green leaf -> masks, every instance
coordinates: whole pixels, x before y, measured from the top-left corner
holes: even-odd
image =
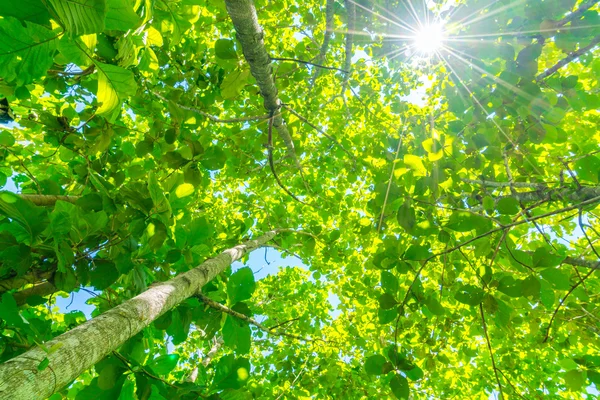
[[[555,300],[555,295],[554,291],[551,286],[545,279],[539,282],[541,286],[540,293],[540,299],[543,305],[549,310],[553,308]]]
[[[124,31],[135,28],[140,22],[140,17],[134,12],[132,4],[129,0],[107,0],[107,11],[105,19],[105,28],[109,30],[119,30]]]
[[[8,324],[21,328],[24,328],[27,322],[20,314],[15,300],[12,295],[8,293],[4,293],[1,298],[0,311],[0,319],[4,320]]]
[[[565,256],[555,255],[550,247],[546,246],[542,246],[537,248],[533,254],[532,258],[533,268],[542,268],[555,267],[561,264],[561,263],[565,258]]]
[[[7,131],[3,131],[1,132],[0,133],[0,145],[2,145],[8,147],[13,146],[15,143],[15,139],[11,133]]]
[[[49,360],[46,356],[38,365],[37,367],[38,371],[42,371],[46,369],[49,365]]]
[[[425,304],[431,313],[435,315],[444,315],[445,313],[445,309],[440,303],[434,296],[430,296],[425,300]]]
[[[179,360],[179,355],[175,354],[169,354],[165,355],[162,355],[146,363],[146,366],[150,368],[157,374],[160,376],[165,376],[169,374],[173,370],[177,364]]]
[[[574,168],[578,178],[579,179],[596,183],[600,183],[600,159],[595,156],[588,156],[583,158],[576,161],[574,165]]]
[[[224,151],[219,147],[215,146],[211,146],[205,151],[200,160],[200,163],[206,168],[210,170],[219,170],[223,168],[227,160],[227,157]]]
[[[98,90],[97,95],[98,101],[101,105],[97,111],[97,115],[105,115],[112,119],[116,118],[123,100],[130,96],[136,95],[137,85],[132,72],[119,66],[101,63],[99,62],[94,62],[98,70]]]
[[[548,268],[541,271],[540,274],[545,280],[551,283],[554,289],[559,290],[569,290],[571,286],[569,277],[566,273],[561,270],[557,268]]]
[[[491,224],[490,220],[484,217],[467,212],[456,211],[451,214],[449,221],[446,225],[446,228],[459,232],[468,232],[472,230],[488,230],[491,228]]]
[[[383,310],[391,309],[393,307],[398,303],[393,295],[392,295],[388,293],[383,293],[383,294],[379,296],[378,303],[379,301],[379,307]]]
[[[406,251],[402,259],[413,261],[425,260],[431,256],[430,247],[429,245],[411,245]]]
[[[20,1],[6,0],[0,0],[0,15],[7,17],[13,17],[23,21],[28,21],[42,25],[49,25],[50,18],[50,14],[42,1],[43,0],[24,0]]]
[[[575,391],[579,391],[585,383],[586,379],[585,371],[574,370],[566,372],[563,376],[566,385],[570,390]]]
[[[463,285],[458,290],[454,297],[458,302],[468,305],[472,306],[476,306],[480,304],[483,299],[484,295],[483,290],[475,286],[471,285]]]
[[[386,362],[386,358],[379,354],[369,356],[365,362],[364,367],[367,374],[374,375],[381,375],[383,372],[383,367]]]
[[[410,391],[409,387],[408,382],[402,375],[395,374],[390,381],[389,385],[392,392],[397,399],[402,400],[408,400],[409,398]]]
[[[496,207],[497,211],[501,214],[508,215],[512,215],[516,214],[520,211],[520,207],[519,202],[515,199],[511,197],[503,197],[497,202]]]
[[[406,377],[412,380],[412,381],[416,381],[422,379],[424,376],[423,370],[417,366],[414,366],[414,368],[404,371],[406,375]]]
[[[193,185],[188,183],[183,183],[177,187],[175,193],[178,198],[182,198],[190,195],[194,193],[195,189]]]
[[[251,330],[248,323],[232,316],[228,315],[223,326],[222,331],[224,344],[238,353],[241,354],[247,354],[250,352],[251,344]]]
[[[48,0],[64,27],[72,36],[76,36],[102,32],[104,29],[104,24],[106,9],[106,5],[105,0],[79,0],[75,1],[65,0]]]
[[[235,49],[233,40],[225,39],[218,39],[215,43],[215,53],[217,57],[225,60],[234,59],[238,59]]]
[[[236,70],[227,74],[220,87],[221,89],[221,96],[225,99],[232,99],[237,97],[241,92],[244,87],[248,82],[248,79],[250,75],[250,71],[246,69],[241,70]]]
[[[514,297],[521,297],[523,294],[523,285],[520,280],[516,280],[511,276],[506,276],[500,280],[498,285],[497,290],[509,296]]]
[[[411,206],[409,201],[405,201],[399,209],[398,212],[397,217],[399,225],[408,233],[412,233],[416,223],[415,211]]]
[[[58,35],[46,28],[27,21],[24,26],[19,20],[11,17],[5,17],[0,20],[0,56],[0,77],[9,82],[13,82],[17,85],[28,84],[44,75],[53,63],[52,53],[55,51]]]
[[[116,268],[114,263],[100,260],[95,262],[95,267],[90,273],[90,282],[92,286],[99,290],[103,290],[107,288],[116,281],[119,276],[119,272]]]
[[[405,154],[403,160],[407,167],[413,170],[415,176],[427,176],[427,171],[422,161],[421,157],[416,156],[408,154]]]
[[[254,292],[256,285],[253,272],[249,267],[243,267],[232,274],[227,283],[227,291],[229,298],[229,303],[233,305],[240,301],[246,300],[250,298]]]
[[[387,271],[381,271],[381,286],[384,291],[393,295],[397,293],[399,286],[398,278],[393,274]]]

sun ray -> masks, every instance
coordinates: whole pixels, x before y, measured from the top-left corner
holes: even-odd
[[[536,166],[531,160],[529,160],[528,156],[521,147],[516,144],[512,139],[487,111],[483,105],[479,101],[474,94],[468,87],[460,77],[450,63],[444,58],[442,54],[438,52],[438,54],[445,63],[456,77],[475,102],[481,109],[485,113],[488,118],[498,129],[503,135],[511,144],[515,150],[515,151],[519,151],[536,172],[542,176],[543,175]]]
[[[537,99],[530,94],[498,77],[475,64],[471,63],[466,59],[460,56],[458,53],[463,54],[469,57],[473,57],[469,54],[453,48],[449,46],[444,46],[444,50],[451,54],[459,60],[478,71],[486,75],[486,77],[512,91],[526,99],[531,101]],[[548,110],[552,107],[546,102],[544,101],[539,104],[545,109]]]
[[[416,32],[414,28],[413,28],[408,24],[404,22],[402,22],[402,24],[382,15],[360,4],[353,0],[349,0],[349,1],[357,6],[362,9],[382,19],[395,25],[400,28],[408,30],[414,32]]]
[[[411,24],[401,18],[395,13],[377,4],[374,4],[375,7],[379,9],[388,13],[393,18],[405,25],[405,29],[415,32],[416,30]],[[409,13],[413,20],[418,24],[419,20],[415,18],[415,16],[409,12]]]
[[[557,28],[553,29],[542,29],[522,31],[512,31],[492,33],[487,34],[459,35],[453,35],[447,40],[454,41],[458,41],[455,39],[472,38],[497,37],[508,36],[517,36],[525,34],[546,33],[563,31],[566,28]],[[577,30],[591,28],[596,28],[600,26],[600,24],[593,24],[595,25],[590,25],[574,27],[567,27],[571,30]]]
[[[467,26],[474,24],[475,22],[479,22],[489,18],[510,9],[520,5],[523,3],[527,2],[527,0],[518,0],[509,4],[502,6],[487,13],[479,16],[471,20],[465,21],[466,18],[460,19],[462,20],[456,22],[456,25],[460,25]],[[497,3],[495,2],[490,5]],[[478,10],[482,11],[483,9]]]

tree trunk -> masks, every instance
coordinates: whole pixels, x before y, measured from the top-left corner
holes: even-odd
[[[278,91],[273,78],[271,60],[263,42],[264,32],[259,24],[255,7],[252,0],[225,0],[227,11],[234,25],[238,39],[241,43],[244,56],[250,67],[251,72],[257,83],[264,101],[264,108],[274,115],[273,126],[286,146],[288,155],[293,159],[298,170],[303,171],[296,156],[294,144],[285,122],[280,114],[281,102],[278,96]]]
[[[188,298],[197,294],[204,285],[226,269],[232,262],[241,258],[244,254],[265,244],[276,235],[277,231],[270,231],[259,237],[227,250],[191,270],[181,274],[171,280],[151,286],[148,290],[95,318],[45,343],[45,347],[57,349],[50,354],[37,347],[0,365],[0,400],[24,400],[45,399],[69,383],[139,332],[163,314]],[[41,371],[36,368],[47,356],[50,365]]]

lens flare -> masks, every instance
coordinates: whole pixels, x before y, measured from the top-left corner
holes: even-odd
[[[413,41],[414,48],[423,55],[430,56],[441,48],[445,39],[445,32],[442,24],[434,24],[432,25],[423,26],[415,35]]]

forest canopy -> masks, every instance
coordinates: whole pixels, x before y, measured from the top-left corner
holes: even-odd
[[[336,0],[304,1],[282,0],[0,0],[0,399],[238,400],[255,399],[489,399],[596,398],[600,384],[600,57],[600,7],[597,0]],[[78,299],[84,294],[91,312],[59,305],[58,299]],[[260,274],[274,257],[292,264]]]

